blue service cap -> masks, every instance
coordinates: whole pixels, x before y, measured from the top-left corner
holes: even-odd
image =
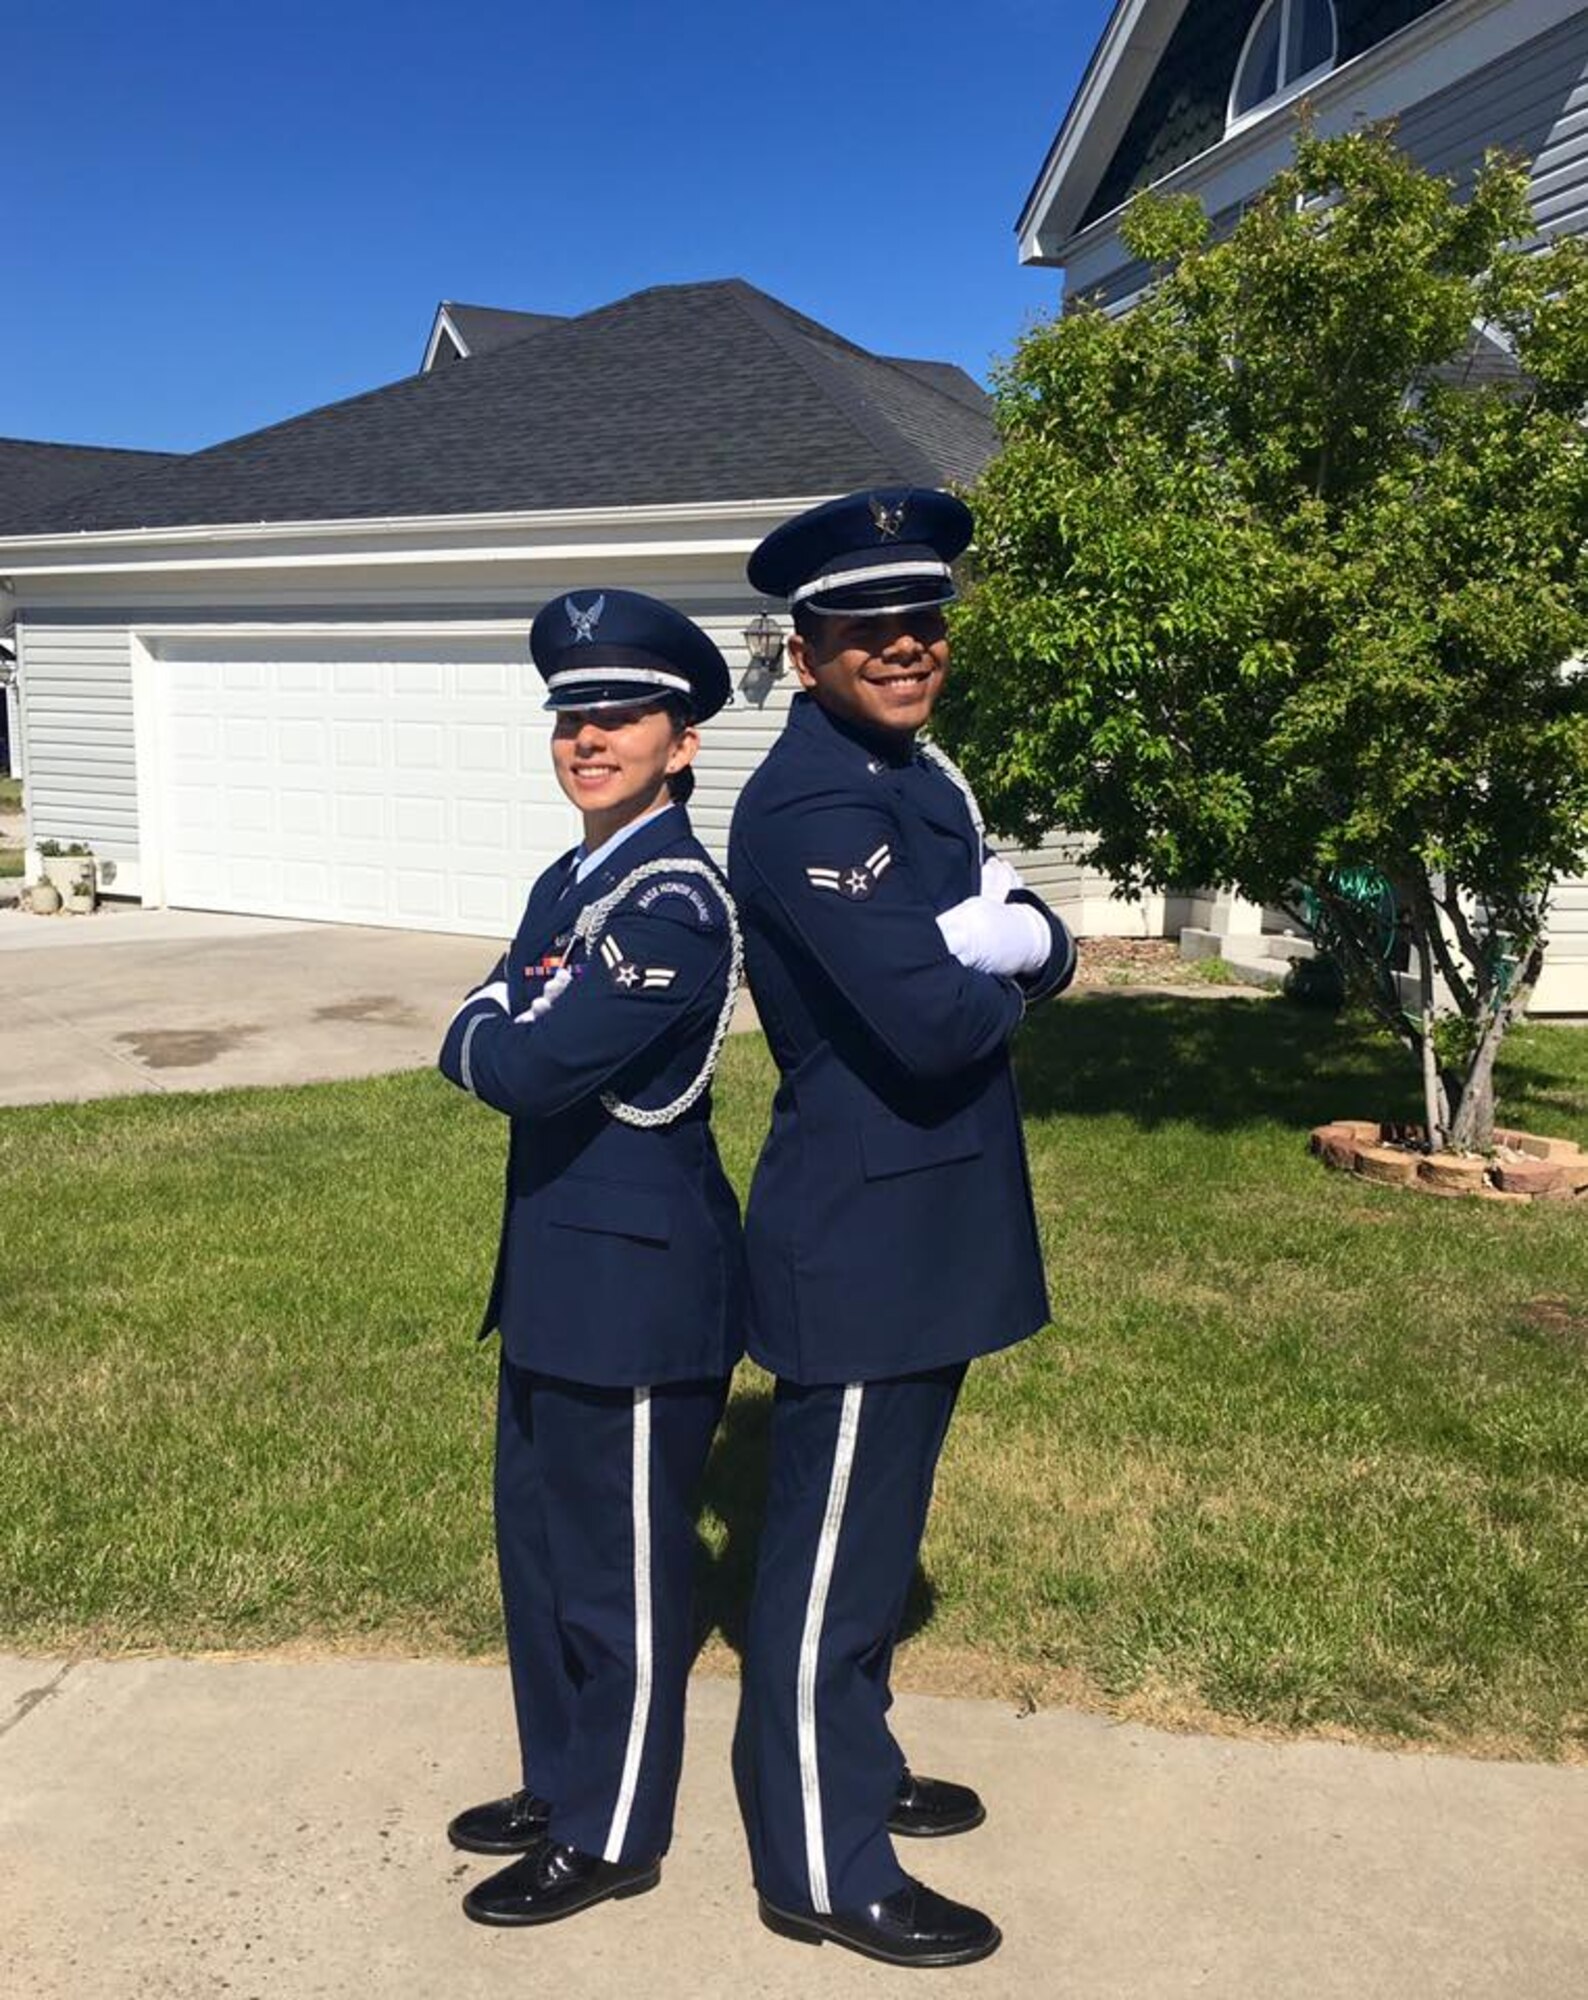
[[[951,602],[956,595],[950,565],[970,542],[974,523],[967,505],[947,492],[927,488],[893,487],[865,490],[819,505],[782,524],[763,540],[749,560],[747,574],[752,586],[766,595],[785,598],[792,609],[878,615]]]
[[[547,603],[534,618],[530,633],[530,653],[548,688],[546,708],[589,708],[676,698],[686,704],[693,720],[704,721],[723,707],[730,694],[730,673],[721,652],[704,631],[670,605],[638,592],[605,587],[566,592]]]

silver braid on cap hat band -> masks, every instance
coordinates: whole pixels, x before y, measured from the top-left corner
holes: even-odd
[[[575,921],[573,937],[585,944],[587,955],[606,927],[610,917],[637,886],[654,877],[687,874],[701,877],[715,893],[726,918],[730,944],[730,963],[723,1001],[702,1069],[684,1091],[664,1106],[648,1108],[626,1104],[609,1091],[601,1093],[600,1102],[610,1116],[635,1128],[652,1129],[673,1123],[692,1107],[709,1086],[729,1029],[743,970],[743,944],[735,907],[712,865],[700,859],[685,858],[651,860],[633,871],[605,896],[586,906]]]
[[[922,739],[916,744],[920,754],[929,762],[935,765],[957,788],[965,799],[975,832],[979,840],[985,841],[985,822],[979,803],[969,782],[957,765],[945,752],[932,742]]]

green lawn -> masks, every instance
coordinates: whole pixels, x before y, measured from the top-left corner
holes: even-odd
[[[0,811],[17,812],[22,809],[22,785],[20,779],[7,776],[0,776]]]
[[[1280,1004],[1098,995],[1048,1008],[1023,1031],[1020,1066],[1056,1316],[1053,1332],[974,1369],[947,1454],[902,1680],[1039,1699],[1079,1699],[1133,1715],[1415,1738],[1546,1756],[1588,1755],[1588,1211],[1434,1201],[1327,1175],[1305,1153],[1305,1127],[1326,1115],[1407,1114],[1415,1093],[1397,1057],[1336,1022]],[[285,1092],[154,1098],[0,1113],[0,1421],[0,1641],[35,1647],[258,1647],[286,1641],[476,1651],[498,1642],[486,1459],[495,1349],[471,1343],[497,1222],[502,1130],[491,1114],[424,1074]],[[747,1369],[710,1474],[708,1618],[731,1644],[740,1630],[764,1446],[765,1384]],[[1509,1118],[1588,1140],[1588,1033],[1528,1029],[1501,1079]],[[718,1094],[721,1143],[742,1188],[759,1139],[771,1076],[763,1045],[748,1036],[729,1043]]]
[[[22,849],[8,846],[0,841],[0,879],[17,877],[23,873],[24,853]]]

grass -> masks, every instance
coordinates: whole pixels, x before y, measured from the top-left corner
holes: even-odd
[[[1342,1022],[1298,1010],[1101,993],[1034,1015],[1019,1050],[1036,1196],[1054,1297],[1054,1329],[973,1369],[944,1463],[901,1680],[1044,1700],[1064,1697],[1159,1721],[1334,1732],[1551,1757],[1588,1755],[1588,1230],[1581,1207],[1515,1209],[1416,1197],[1325,1174],[1305,1153],[1304,1128],[1327,1115],[1406,1115],[1415,1091],[1398,1058]],[[498,1645],[486,1463],[495,1351],[469,1339],[486,1285],[499,1198],[501,1132],[489,1114],[422,1074],[291,1091],[136,1099],[0,1113],[0,1422],[0,1640],[34,1648],[258,1648],[286,1642],[476,1652]],[[720,1646],[737,1642],[751,1565],[765,1437],[765,1381],[746,1369],[708,1478],[706,1614]],[[1588,1034],[1531,1027],[1515,1038],[1501,1084],[1508,1118],[1588,1140]],[[718,1090],[722,1150],[743,1188],[764,1124],[771,1069],[758,1037],[730,1042]]]
[[[0,879],[17,878],[23,873],[25,856],[23,849],[0,839]],[[20,779],[0,776],[0,812],[18,813],[22,807],[22,788]]]

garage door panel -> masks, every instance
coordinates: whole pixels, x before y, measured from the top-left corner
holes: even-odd
[[[434,852],[441,850],[448,837],[447,806],[441,799],[410,796],[395,797],[392,803],[393,834],[397,841],[429,849]]]
[[[577,837],[577,817],[556,788],[549,762],[550,719],[520,645],[475,641],[412,646],[404,656],[380,660],[366,642],[350,641],[348,657],[272,659],[258,640],[259,657],[162,661],[167,901],[178,905],[500,935],[515,925],[529,881]]]
[[[461,662],[456,667],[456,691],[460,701],[482,698],[495,705],[507,699],[511,692],[509,681],[510,667],[504,662]]]
[[[376,771],[383,767],[387,759],[383,724],[378,720],[336,723],[333,733],[333,757],[338,768],[353,767]]]
[[[458,770],[469,773],[507,773],[511,766],[511,743],[508,731],[498,724],[459,722],[452,733]]]

